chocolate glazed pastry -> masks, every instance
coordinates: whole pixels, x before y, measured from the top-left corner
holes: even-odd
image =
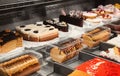
[[[58,46],[52,48],[50,52],[50,56],[53,58],[51,59],[57,62],[61,63],[70,59],[74,57],[74,55],[75,57],[77,53],[78,55],[78,49],[79,51],[82,47],[81,41],[78,39],[68,39],[68,40],[58,44]]]
[[[39,70],[40,69],[40,65],[39,61],[36,57],[32,55],[26,55],[28,54],[21,56],[6,62],[0,64],[0,76],[27,76]]]

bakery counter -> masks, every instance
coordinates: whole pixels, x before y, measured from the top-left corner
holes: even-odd
[[[92,56],[90,56],[84,53],[80,52],[79,55],[78,55],[71,59],[65,62],[61,63],[55,62],[49,58],[48,60],[47,58],[47,61],[52,63],[55,64],[54,69],[53,75],[55,73],[63,75],[61,76],[66,76],[70,74],[77,66],[90,59],[95,58]],[[52,75],[51,74],[51,76],[52,76]]]
[[[25,40],[23,42],[23,46],[27,48],[32,48],[39,49],[39,47],[45,45],[49,45],[54,44],[65,39],[72,38],[80,38],[82,35],[83,34],[87,32],[88,31],[90,31],[98,27],[100,27],[104,26],[104,23],[100,23],[96,25],[93,25],[86,22],[83,22],[83,27],[76,26],[71,24],[66,24],[68,25],[68,29],[67,27],[68,31],[64,30],[66,31],[62,31],[60,27],[60,29],[58,33],[59,33],[58,37],[51,40],[39,42],[35,42],[31,41],[27,40],[29,41]],[[41,20],[40,22],[36,22],[41,24],[44,23],[44,21],[42,22]],[[54,18],[58,20],[57,21],[60,19],[56,18]],[[57,26],[51,25],[52,26],[56,27]]]
[[[68,25],[69,27],[67,32],[61,31],[59,29],[58,33],[59,33],[58,37],[55,38],[47,41],[36,42],[27,40],[23,40],[23,47],[27,48],[31,48],[38,49],[41,47],[39,46],[49,45],[57,43],[65,39],[72,38],[76,38],[81,37],[81,35],[85,32],[83,28],[79,27],[69,24]],[[38,23],[42,23],[42,21],[40,22],[36,22]]]

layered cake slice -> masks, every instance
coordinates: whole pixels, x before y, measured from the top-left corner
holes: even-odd
[[[82,13],[79,11],[77,11],[73,10],[68,13],[70,14],[66,14],[64,10],[62,10],[62,13],[59,17],[60,22],[63,21],[64,21],[71,24],[81,27],[83,26],[83,20]]]
[[[22,47],[22,43],[23,39],[21,35],[16,32],[10,31],[12,30],[6,29],[8,30],[5,30],[1,32],[0,33],[0,53],[6,53],[12,50],[13,50],[18,47]]]
[[[55,38],[58,37],[58,29],[57,29],[54,27],[49,25],[37,24],[29,24],[31,25],[21,26],[17,26],[16,29],[19,33],[23,36],[24,40],[33,41],[38,42],[50,40]]]
[[[68,29],[69,27],[67,23],[63,21],[59,22],[59,20],[55,19],[51,19],[49,20],[43,21],[43,24],[47,25],[51,25],[55,27],[56,29],[57,27],[60,31],[67,32],[68,32]]]

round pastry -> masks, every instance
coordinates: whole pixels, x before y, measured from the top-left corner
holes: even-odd
[[[102,17],[104,19],[111,19],[111,16],[108,14],[103,14]]]
[[[101,19],[95,19],[97,18],[93,19],[86,19],[86,21],[94,23],[100,23],[101,21]]]
[[[26,40],[39,42],[40,41],[45,41],[53,39],[57,37],[58,37],[58,29],[54,28],[53,26],[40,24],[35,24],[37,25],[33,24],[29,24],[31,25],[21,26],[17,26],[16,29],[21,35],[22,33],[23,39],[25,39]]]
[[[114,13],[114,6],[111,4],[104,6],[104,10],[107,12],[105,13],[112,14]]]
[[[88,18],[96,18],[97,16],[97,14],[96,13],[88,12],[83,12],[83,17]]]
[[[106,13],[103,9],[97,9],[92,11],[99,15],[102,15]]]

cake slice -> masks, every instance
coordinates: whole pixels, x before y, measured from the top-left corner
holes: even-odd
[[[48,25],[54,26],[54,27],[59,29],[59,30],[64,32],[68,32],[68,29],[69,27],[67,23],[63,21],[59,22],[59,20],[55,19],[51,19],[49,20],[43,21],[43,24]]]
[[[23,47],[22,46],[23,39],[21,35],[16,32],[10,31],[12,30],[6,29],[8,30],[1,31],[0,34],[0,53],[6,53],[15,49],[19,47]]]

